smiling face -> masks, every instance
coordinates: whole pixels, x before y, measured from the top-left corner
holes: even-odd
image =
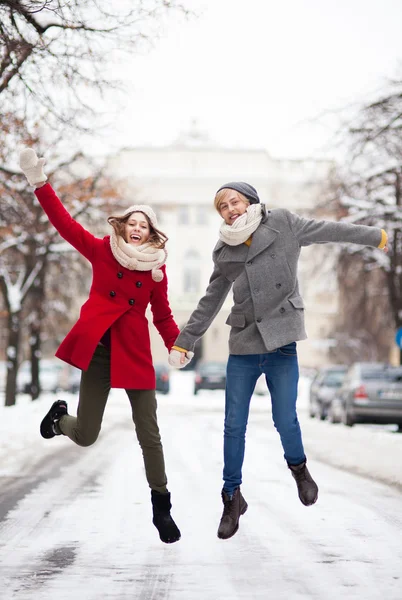
[[[146,217],[143,213],[139,212],[133,212],[125,223],[124,226],[124,238],[126,242],[130,244],[135,246],[139,246],[145,243],[149,239],[151,231],[149,223]]]
[[[221,201],[219,205],[219,212],[221,216],[224,220],[226,224],[231,225],[235,222],[235,220],[245,213],[250,203],[242,197],[239,193],[231,189],[227,189],[224,196]]]

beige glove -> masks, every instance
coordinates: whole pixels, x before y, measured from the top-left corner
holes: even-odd
[[[25,175],[30,185],[35,186],[39,184],[43,183],[47,180],[47,176],[43,173],[43,166],[46,160],[43,158],[38,159],[35,151],[30,148],[26,148],[20,152],[20,159],[19,161],[21,169]]]
[[[177,350],[172,349],[169,354],[168,361],[169,364],[174,367],[180,369],[188,365],[194,355],[194,352],[190,351],[185,352],[181,352]],[[184,361],[182,364],[181,359],[184,355]]]

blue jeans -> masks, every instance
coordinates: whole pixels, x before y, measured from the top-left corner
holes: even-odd
[[[299,376],[296,343],[293,342],[272,352],[262,354],[244,355],[230,355],[227,366],[224,435],[224,461],[223,478],[225,491],[230,494],[242,483],[242,470],[245,448],[245,437],[248,419],[250,402],[256,383],[261,374],[264,373],[271,397],[273,422],[279,434],[287,463],[291,465],[298,465],[306,459],[296,410],[297,388]]]

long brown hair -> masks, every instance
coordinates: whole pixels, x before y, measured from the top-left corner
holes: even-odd
[[[123,216],[111,216],[106,220],[113,228],[116,234],[119,235],[125,239],[124,233],[125,231],[125,225],[131,216],[135,212],[139,212],[144,215],[148,223],[150,230],[150,235],[147,241],[149,243],[153,246],[159,249],[163,249],[168,241],[168,237],[161,231],[153,226],[148,216],[144,212],[139,210],[135,210]]]

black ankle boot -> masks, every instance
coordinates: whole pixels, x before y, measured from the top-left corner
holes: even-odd
[[[306,506],[310,506],[316,502],[318,497],[318,486],[312,478],[306,466],[306,460],[304,462],[298,465],[288,465],[296,482],[298,490],[298,494],[301,502]]]
[[[170,511],[172,507],[170,500],[170,492],[161,493],[151,489],[151,498],[153,510],[153,523],[158,530],[161,541],[165,543],[173,543],[180,540],[181,534],[173,519],[170,514]]]
[[[68,414],[67,409],[67,403],[62,400],[58,400],[54,402],[49,411],[44,418],[41,423],[40,428],[40,432],[43,437],[47,439],[53,438],[54,436],[62,434],[58,422],[61,417]]]
[[[231,498],[223,489],[221,494],[224,507],[217,534],[220,539],[227,539],[233,536],[238,530],[240,516],[246,512],[248,505],[241,493],[240,487],[236,487]]]

